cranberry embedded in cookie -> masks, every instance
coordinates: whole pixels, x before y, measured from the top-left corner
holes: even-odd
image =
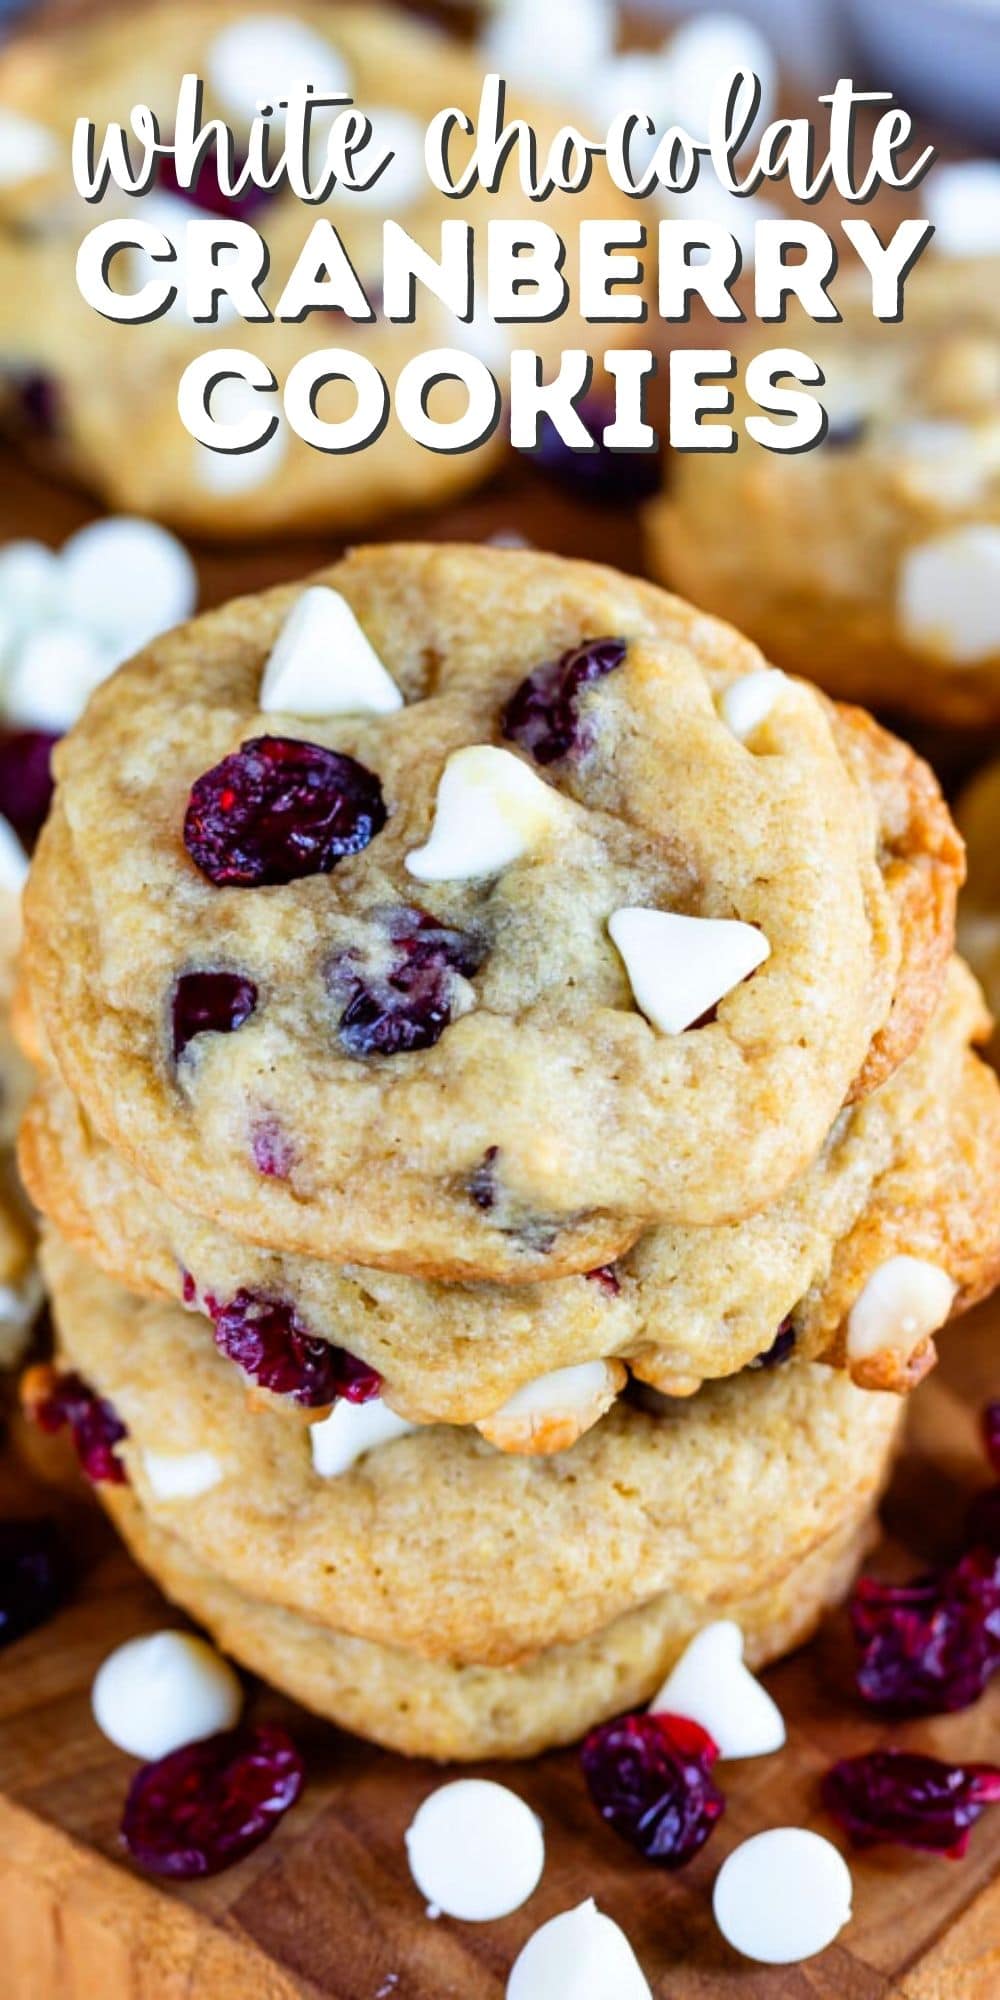
[[[330,871],[339,859],[361,852],[386,824],[386,811],[379,779],[352,758],[310,743],[271,736],[249,741],[195,782],[184,821],[184,843],[195,864],[215,885],[244,887],[279,884]]]
[[[341,1398],[353,1403],[363,1403],[380,1394],[381,1376],[346,1351],[313,1336],[288,1302],[242,1291],[224,1304],[208,1298],[205,1305],[212,1319],[217,1347],[259,1387],[310,1408],[328,1407]]]
[[[426,909],[402,905],[374,914],[371,952],[352,946],[334,957],[326,969],[327,990],[343,1007],[336,1028],[342,1045],[355,1056],[388,1056],[435,1045],[456,1013],[465,1011],[472,1000],[465,984],[479,968],[487,948],[482,938],[441,924]]]
[[[257,988],[253,982],[235,973],[205,970],[182,974],[175,987],[172,1002],[173,1057],[177,1063],[192,1040],[204,1033],[232,1033],[244,1024],[256,1010]]]
[[[544,766],[568,756],[582,757],[593,742],[592,730],[579,715],[578,699],[583,689],[620,667],[627,654],[627,642],[619,638],[590,639],[533,670],[523,681],[502,710],[502,734]]]

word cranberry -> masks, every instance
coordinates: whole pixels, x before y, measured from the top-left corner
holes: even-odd
[[[502,734],[544,766],[570,755],[581,756],[592,746],[592,734],[581,722],[577,712],[577,698],[584,688],[620,667],[626,657],[627,643],[621,638],[591,639],[536,668],[521,682],[501,714]]]
[[[1000,1768],[985,1764],[953,1765],[928,1755],[885,1749],[841,1760],[823,1778],[821,1790],[826,1809],[857,1846],[895,1843],[959,1857],[965,1852],[971,1828],[987,1804],[1000,1802]]]
[[[0,811],[13,827],[26,847],[33,845],[48,814],[54,787],[51,766],[51,754],[58,737],[53,733],[37,730],[2,730],[0,734]]]
[[[285,1731],[273,1724],[231,1730],[186,1746],[139,1771],[129,1787],[121,1828],[124,1844],[138,1864],[152,1874],[182,1881],[215,1875],[247,1855],[269,1837],[301,1793],[305,1779],[302,1757]]]
[[[987,1547],[973,1548],[954,1566],[901,1585],[860,1578],[851,1601],[851,1620],[862,1657],[856,1682],[864,1699],[895,1714],[928,1714],[962,1709],[977,1700],[1000,1662],[1000,1553]]]
[[[194,783],[184,822],[184,843],[194,863],[215,885],[243,887],[282,884],[331,870],[339,859],[361,852],[384,826],[387,816],[379,778],[351,757],[309,742],[266,736],[248,741]]]
[[[583,1772],[592,1799],[605,1822],[647,1858],[673,1870],[681,1867],[702,1847],[725,1808],[725,1799],[709,1775],[719,1753],[713,1738],[695,1722],[665,1713],[627,1715],[591,1731],[580,1750]]]
[[[115,1449],[129,1434],[111,1402],[98,1396],[78,1374],[44,1367],[29,1371],[24,1383],[24,1397],[30,1415],[43,1432],[52,1436],[68,1426],[80,1466],[87,1477],[94,1483],[126,1484],[127,1472]]]
[[[470,977],[480,966],[486,949],[482,941],[467,933],[441,924],[433,915],[418,907],[404,905],[379,915],[384,944],[370,968],[354,948],[340,953],[327,967],[327,983],[333,997],[346,1002],[338,1022],[338,1036],[348,1052],[355,1056],[390,1055],[432,1047],[452,1020],[457,976]]]
[[[312,1335],[289,1301],[264,1297],[243,1288],[226,1304],[208,1298],[205,1305],[213,1321],[216,1344],[257,1386],[310,1408],[327,1407],[340,1399],[363,1404],[379,1394],[382,1379],[378,1372],[346,1351]]]
[[[0,1650],[45,1622],[55,1613],[67,1594],[70,1581],[70,1566],[67,1553],[52,1522],[44,1519],[0,1521]]]
[[[240,975],[223,971],[198,971],[181,975],[175,986],[172,1003],[173,1048],[174,1061],[178,1061],[192,1040],[205,1033],[229,1034],[239,1029],[254,1013],[257,1000],[257,988],[253,982]]]

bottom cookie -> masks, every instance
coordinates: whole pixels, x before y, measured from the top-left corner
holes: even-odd
[[[577,1644],[553,1646],[511,1667],[459,1666],[347,1635],[248,1596],[210,1572],[179,1539],[151,1522],[127,1488],[101,1487],[99,1496],[134,1557],[171,1600],[206,1628],[225,1652],[312,1711],[391,1750],[442,1761],[525,1758],[573,1742],[600,1721],[648,1701],[696,1631],[712,1618],[734,1617],[745,1635],[747,1664],[758,1670],[808,1640],[825,1612],[843,1598],[874,1536],[874,1507],[868,1502],[775,1584],[743,1598],[702,1603],[678,1593],[664,1593]]]

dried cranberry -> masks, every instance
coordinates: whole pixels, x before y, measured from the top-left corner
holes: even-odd
[[[585,1273],[588,1280],[598,1285],[609,1297],[616,1297],[620,1295],[621,1285],[614,1265],[606,1265]]]
[[[243,887],[280,884],[331,870],[339,859],[361,852],[385,824],[386,811],[379,779],[352,757],[307,742],[266,736],[247,742],[194,783],[184,823],[184,842],[197,867],[216,885]]]
[[[339,1040],[354,1056],[390,1055],[431,1047],[438,1041],[453,1017],[456,976],[469,977],[479,968],[486,948],[481,940],[468,933],[441,925],[433,915],[417,907],[403,905],[379,915],[385,948],[375,950],[370,965],[354,948],[340,953],[327,967],[327,984],[332,995],[346,1003],[338,1021]]]
[[[110,1401],[100,1398],[78,1374],[45,1369],[38,1372],[40,1394],[32,1391],[30,1373],[27,1379],[28,1406],[33,1419],[46,1434],[54,1435],[68,1426],[81,1468],[93,1483],[127,1484],[127,1473],[114,1448],[129,1434]]]
[[[680,1868],[702,1847],[724,1810],[725,1800],[709,1775],[719,1753],[715,1742],[696,1722],[666,1714],[627,1715],[592,1731],[582,1744],[581,1763],[590,1794],[603,1819],[646,1857],[670,1869]]]
[[[497,1199],[497,1187],[496,1164],[499,1154],[499,1147],[491,1146],[484,1155],[481,1161],[473,1171],[466,1185],[468,1194],[477,1207],[484,1212],[488,1212],[495,1207]]]
[[[628,507],[655,496],[661,487],[661,466],[659,450],[615,450],[602,443],[602,433],[615,418],[612,401],[593,396],[582,401],[578,411],[595,442],[590,449],[576,450],[569,446],[547,417],[543,417],[539,430],[539,442],[532,454],[534,462],[551,479],[581,501],[597,505]]]
[[[38,730],[2,730],[0,734],[0,810],[27,847],[33,845],[48,814],[54,788],[51,767],[51,753],[58,738],[55,734]]]
[[[980,1545],[1000,1554],[1000,1484],[995,1484],[976,1494],[970,1503],[966,1516],[966,1539],[969,1545]]]
[[[236,195],[226,196],[220,185],[217,154],[210,148],[199,161],[190,187],[183,186],[177,176],[176,163],[172,153],[161,156],[158,167],[158,179],[163,189],[180,200],[221,219],[247,220],[272,199],[274,190],[256,186],[252,181]],[[239,177],[245,162],[236,156],[231,177],[234,183]]]
[[[296,1152],[293,1144],[277,1118],[267,1115],[256,1122],[251,1132],[251,1148],[255,1166],[262,1176],[282,1181],[289,1180],[296,1162]]]
[[[141,1769],[133,1779],[126,1799],[121,1832],[127,1849],[139,1865],[154,1875],[186,1880],[214,1875],[243,1858],[272,1834],[282,1816],[297,1800],[304,1784],[304,1761],[286,1732],[275,1725],[260,1725],[225,1732],[186,1746]]]
[[[985,1450],[995,1473],[1000,1477],[1000,1398],[988,1403],[983,1413],[982,1428]]]
[[[796,1343],[796,1334],[790,1320],[786,1319],[780,1327],[770,1347],[748,1364],[752,1369],[770,1369],[780,1365],[789,1359],[794,1351]]]
[[[1000,1661],[1000,1552],[975,1547],[952,1567],[898,1586],[863,1577],[856,1586],[851,1603],[852,1626],[862,1654],[857,1680],[860,1693],[871,1703],[895,1714],[928,1714],[962,1709],[977,1700]]]
[[[199,971],[181,975],[175,986],[172,1003],[173,1053],[176,1062],[192,1040],[204,1033],[230,1034],[240,1028],[253,1015],[257,1000],[257,988],[253,982],[238,974],[222,971]]]
[[[577,698],[582,689],[620,667],[626,657],[627,642],[620,638],[607,637],[585,641],[563,653],[558,659],[541,664],[522,681],[503,710],[501,720],[503,734],[544,766],[572,754],[580,757],[591,747],[592,735],[580,721],[577,711]]]
[[[959,1857],[966,1851],[971,1828],[987,1804],[1000,1802],[1000,1768],[983,1764],[950,1764],[929,1755],[885,1749],[841,1760],[823,1777],[822,1795],[827,1811],[859,1847],[891,1842]]]
[[[67,1553],[53,1522],[44,1519],[0,1521],[0,1650],[45,1622],[55,1613],[68,1591],[71,1571]]]
[[[277,1395],[283,1395],[308,1408],[326,1407],[341,1398],[353,1403],[364,1403],[379,1394],[382,1379],[379,1373],[346,1351],[312,1335],[290,1302],[261,1296],[243,1288],[227,1303],[206,1299],[206,1307],[212,1317],[217,1346],[259,1386]]]

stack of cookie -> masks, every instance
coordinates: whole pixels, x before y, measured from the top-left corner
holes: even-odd
[[[232,603],[154,644],[101,688],[57,757],[59,788],[26,891],[26,1020],[44,1078],[22,1132],[23,1171],[52,1228],[46,1254],[60,1343],[55,1368],[26,1384],[43,1424],[69,1423],[103,1500],[139,1559],[234,1655],[321,1712],[400,1750],[445,1757],[528,1754],[650,1696],[700,1623],[732,1614],[757,1665],[797,1643],[844,1590],[866,1543],[906,1391],[932,1366],[936,1328],[988,1289],[1000,1265],[1000,1089],[971,1049],[989,1027],[977,988],[951,951],[962,848],[927,768],[867,718],[772,670],[737,633],[650,586],[589,565],[505,549],[407,546],[359,550],[312,582]]]

